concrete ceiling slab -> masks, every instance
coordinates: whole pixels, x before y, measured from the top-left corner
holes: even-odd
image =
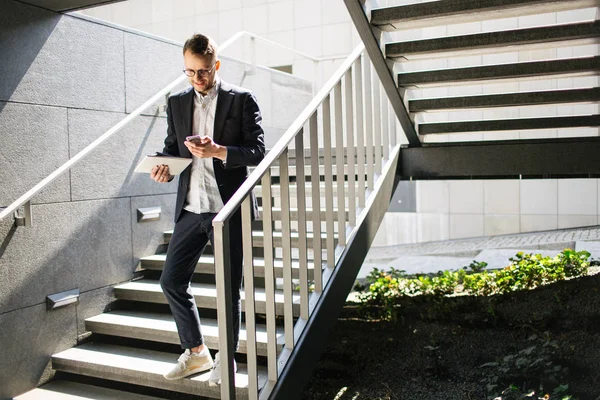
[[[41,7],[52,11],[59,12],[68,12],[86,8],[109,4],[119,2],[124,0],[19,0],[23,3],[27,3],[32,5]]]

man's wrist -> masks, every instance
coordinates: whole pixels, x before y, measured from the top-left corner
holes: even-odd
[[[227,155],[227,147],[225,146],[220,146],[220,147],[217,152],[217,156],[216,157],[224,162],[226,161]]]

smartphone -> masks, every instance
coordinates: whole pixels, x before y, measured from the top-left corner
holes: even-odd
[[[193,143],[200,144],[202,143],[202,137],[198,135],[194,135],[196,136],[187,136],[185,140]]]

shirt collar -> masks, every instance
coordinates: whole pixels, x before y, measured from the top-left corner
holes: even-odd
[[[208,97],[208,98],[211,102],[217,95],[220,88],[221,81],[219,76],[217,74],[215,77],[215,84],[209,91],[205,96],[200,93],[195,89],[194,90],[197,99],[201,101]]]

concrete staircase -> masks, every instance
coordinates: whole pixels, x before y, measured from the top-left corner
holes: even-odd
[[[181,351],[176,326],[159,283],[160,275],[166,259],[166,253],[159,253],[142,257],[135,277],[132,281],[115,286],[113,293],[117,301],[112,309],[85,320],[85,326],[90,335],[78,346],[52,356],[52,367],[58,372],[56,380],[21,396],[17,399],[38,399],[61,398],[72,393],[76,398],[113,399],[179,398],[220,397],[220,388],[208,386],[208,373],[197,374],[179,381],[168,381],[161,376],[174,366]],[[216,313],[217,300],[214,276],[214,259],[210,242],[198,262],[191,286],[200,313],[203,335],[207,346],[215,353],[219,346]],[[262,222],[260,218],[253,222],[253,231],[255,291],[255,304],[257,316],[256,335],[256,351],[258,356],[264,358],[267,354],[268,337],[264,317],[267,311],[264,283],[265,273]],[[237,398],[247,398],[248,377],[244,362],[247,349],[246,323],[242,322],[238,355],[238,371],[235,378]],[[275,278],[283,278],[284,262],[277,257],[277,248],[281,247],[282,232],[275,230],[273,234]],[[283,325],[284,305],[284,292],[279,282],[275,294],[275,311],[279,325]],[[277,353],[281,352],[284,345],[284,330],[280,326],[276,331]],[[296,319],[300,314],[300,295],[295,292],[293,296],[293,314]],[[266,383],[266,367],[259,367],[258,372],[259,388]],[[292,278],[297,279],[300,273],[298,259],[292,259]],[[173,231],[163,233],[164,245],[161,250],[166,251]],[[315,265],[310,260],[308,266],[308,279],[313,280]],[[298,232],[292,232],[291,239],[293,249],[298,247]],[[278,184],[274,184],[273,199],[275,204],[279,204]],[[281,219],[281,209],[274,208],[275,227]],[[244,322],[245,294],[242,290],[242,319]],[[322,233],[321,248],[326,249],[327,236]],[[290,215],[294,223],[298,213],[296,208]],[[255,191],[261,204],[261,188],[257,187]],[[120,391],[112,389],[115,382],[121,383]],[[273,168],[274,181],[278,180],[277,168]],[[308,247],[312,242],[312,233],[308,232]],[[312,218],[313,210],[307,210],[307,217]],[[92,377],[92,385],[84,383]],[[323,270],[326,266],[324,261],[319,267]],[[310,179],[310,169],[305,173]],[[323,176],[325,168],[319,168]],[[324,216],[325,211],[318,212]]]

